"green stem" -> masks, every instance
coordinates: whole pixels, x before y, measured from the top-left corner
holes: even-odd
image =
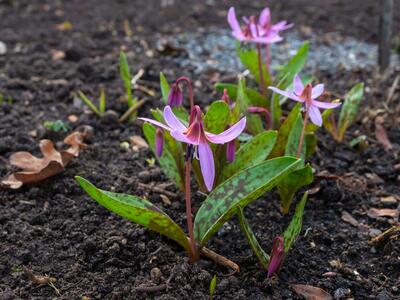
[[[259,73],[259,77],[260,81],[259,83],[260,85],[260,89],[263,97],[266,99],[266,97],[267,93],[265,80],[263,72],[263,64],[261,54],[261,45],[257,43],[258,64]]]

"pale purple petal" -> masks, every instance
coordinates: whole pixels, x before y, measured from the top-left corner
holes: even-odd
[[[210,147],[207,142],[203,142],[198,145],[198,151],[200,163],[200,166],[204,181],[208,191],[211,191],[213,186],[215,175],[214,163],[213,154]]]
[[[314,124],[320,127],[321,125],[322,127],[322,118],[321,114],[319,110],[316,106],[311,105],[311,106],[308,107],[308,113],[311,120]]]
[[[168,126],[170,126],[173,130],[177,130],[181,132],[183,132],[187,130],[187,129],[179,120],[174,114],[170,106],[166,106],[164,109],[164,113],[163,115],[164,119]]]
[[[301,95],[302,91],[303,93],[304,87],[304,86],[299,75],[297,75],[294,77],[293,86],[294,90],[297,95]]]
[[[269,44],[270,43],[275,43],[279,42],[283,40],[283,38],[276,33],[272,31],[264,32],[262,31],[260,34],[261,37],[257,37],[253,38],[253,41],[257,43]]]
[[[248,17],[244,16],[243,15],[242,19],[245,24],[249,24],[250,21]]]
[[[230,26],[233,34],[237,39],[242,40],[244,39],[244,36],[242,30],[238,21],[236,17],[235,11],[235,7],[231,7],[228,12],[227,19]]]
[[[259,23],[261,26],[265,26],[269,25],[271,20],[270,17],[270,9],[267,7],[262,10],[262,11],[259,18]]]
[[[172,130],[170,133],[173,138],[178,141],[189,144],[196,145],[198,144],[198,141],[193,141],[191,140],[185,135],[181,132],[177,130]]]
[[[304,100],[303,100],[296,95],[292,92],[289,92],[281,90],[275,87],[268,87],[268,89],[270,89],[274,92],[279,94],[283,96],[299,102],[304,102]]]
[[[324,91],[324,86],[323,84],[320,84],[316,85],[316,86],[312,88],[312,93],[311,98],[314,99],[318,98]]]
[[[341,105],[341,103],[332,103],[317,101],[316,100],[312,100],[312,105],[318,107],[318,108],[327,109],[335,108]]]
[[[250,30],[252,37],[257,37],[259,36],[259,32],[257,26],[254,22],[251,22],[249,26],[250,28]]]
[[[271,30],[278,32],[281,31],[291,28],[293,25],[293,23],[288,24],[286,21],[283,21],[279,22],[275,24],[271,27]]]
[[[171,128],[162,123],[152,119],[146,118],[138,118],[138,119],[148,122],[165,129],[169,131],[171,130]]]
[[[233,141],[228,142],[226,146],[226,160],[229,162],[233,162],[235,158],[236,146],[236,140],[231,140]]]
[[[245,117],[225,131],[219,134],[213,134],[206,132],[206,136],[209,141],[216,144],[223,144],[231,141],[237,137],[242,133],[245,128],[246,124],[246,117]]]

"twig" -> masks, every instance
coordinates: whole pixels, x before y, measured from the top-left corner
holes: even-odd
[[[131,107],[119,118],[119,122],[121,123],[128,119],[130,115],[140,108],[140,107],[144,105],[147,100],[148,99],[142,99],[137,102]]]
[[[220,255],[213,251],[209,249],[205,248],[201,248],[200,250],[200,254],[214,261],[214,262],[227,267],[231,268],[234,271],[228,275],[232,275],[240,271],[240,267],[237,264],[225,257]]]
[[[60,296],[61,295],[60,291],[56,288],[54,284],[56,281],[56,279],[52,277],[46,276],[35,275],[33,272],[24,266],[23,265],[23,270],[25,274],[28,278],[31,281],[35,284],[40,286],[41,285],[46,285],[46,284],[53,288],[57,294],[58,295]]]
[[[396,234],[400,234],[400,225],[397,225],[392,227],[375,237],[371,239],[368,243],[371,244],[378,244],[385,240],[389,239],[392,236]]]
[[[133,88],[136,90],[142,91],[143,92],[152,97],[153,97],[157,94],[156,93],[154,90],[150,89],[145,86],[137,84],[135,84]]]
[[[144,183],[139,182],[138,185],[142,187],[147,189],[151,189],[154,192],[164,194],[172,198],[177,198],[178,195],[177,194],[164,189],[156,186],[152,186]]]
[[[138,292],[145,292],[150,293],[157,292],[165,290],[167,290],[171,287],[170,284],[171,281],[175,275],[178,265],[175,265],[171,272],[170,276],[169,277],[166,282],[166,283],[154,286],[139,286],[134,289]]]
[[[400,75],[397,75],[390,89],[389,90],[388,97],[387,95],[386,101],[387,106],[391,101],[392,100],[399,83],[400,77]]]

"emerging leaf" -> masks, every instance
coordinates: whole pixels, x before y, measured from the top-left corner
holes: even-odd
[[[290,249],[293,244],[296,240],[301,230],[304,210],[307,201],[308,195],[307,191],[303,196],[299,203],[297,204],[296,208],[295,213],[289,225],[283,235],[284,239],[284,241],[285,253],[287,253]]]
[[[245,235],[247,240],[253,251],[259,260],[261,265],[262,265],[263,269],[267,270],[270,259],[269,255],[263,250],[256,237],[250,227],[244,215],[243,210],[239,205],[237,212],[241,228]]]
[[[185,250],[189,251],[189,243],[187,237],[181,227],[177,224],[167,215],[157,207],[148,201],[135,196],[110,192],[99,189],[82,177],[76,176],[75,178],[82,188],[95,200],[104,207],[120,216],[157,232],[179,243]]]
[[[215,291],[217,280],[217,279],[216,275],[214,275],[210,283],[210,289],[209,287],[210,296],[210,300],[214,299],[213,298],[213,296]]]
[[[163,100],[166,105],[168,101],[168,97],[170,90],[170,86],[166,78],[162,72],[160,72],[160,86]]]
[[[120,76],[124,83],[126,95],[127,97],[128,107],[132,107],[134,103],[132,95],[132,86],[131,81],[132,77],[130,72],[128,63],[127,58],[124,52],[122,51],[121,50],[119,60]]]
[[[361,101],[363,97],[364,89],[364,83],[358,83],[350,90],[346,97],[339,117],[338,128],[338,135],[339,141],[343,140],[345,132],[348,127],[355,119],[357,115]]]
[[[281,157],[269,160],[248,168],[236,174],[213,190],[202,204],[196,216],[194,227],[195,235],[198,242],[202,246],[218,231],[220,227],[236,213],[238,206],[244,207],[261,196],[267,191],[273,188],[289,173],[296,169],[301,164],[301,160],[293,157]]]

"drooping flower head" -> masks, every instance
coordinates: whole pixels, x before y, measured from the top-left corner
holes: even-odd
[[[306,113],[310,118],[313,123],[318,126],[322,126],[322,117],[320,109],[328,109],[335,108],[341,105],[341,103],[330,103],[314,100],[323,94],[324,90],[324,84],[317,84],[314,88],[310,83],[304,86],[300,78],[300,76],[296,75],[293,82],[293,91],[284,91],[279,89],[275,87],[268,87],[273,91],[279,94],[296,101],[304,103]]]
[[[213,134],[204,130],[204,126],[202,118],[202,113],[199,106],[194,106],[191,112],[189,122],[189,126],[187,127],[176,117],[172,111],[171,107],[167,105],[164,109],[163,117],[166,124],[147,118],[139,118],[141,119],[169,131],[171,135],[175,140],[195,146],[195,157],[199,159],[201,170],[205,184],[208,190],[211,191],[212,189],[215,177],[215,171],[213,154],[209,145],[208,142],[216,144],[224,144],[233,140],[242,133],[246,125],[246,119],[245,117],[225,131],[219,134]]]
[[[155,141],[156,149],[156,155],[159,157],[161,157],[163,152],[164,140],[164,136],[163,129],[159,128],[157,128],[156,131],[156,137]]]
[[[289,24],[285,21],[282,21],[276,24],[271,23],[270,11],[268,7],[264,8],[260,15],[258,19],[254,16],[248,17],[243,17],[244,25],[242,28],[236,16],[235,7],[231,7],[228,12],[227,18],[231,28],[233,36],[237,39],[242,42],[252,42],[264,44],[275,43],[283,40],[283,38],[279,35],[280,31],[285,30],[293,26],[293,24]]]
[[[271,252],[270,261],[268,267],[268,272],[267,277],[271,277],[274,273],[278,272],[283,261],[284,255],[284,241],[283,237],[279,236],[274,239],[273,243],[273,247]]]
[[[182,90],[179,85],[179,83],[175,83],[173,84],[172,85],[170,91],[168,95],[168,105],[172,107],[177,107],[182,105],[183,103],[183,95]]]

